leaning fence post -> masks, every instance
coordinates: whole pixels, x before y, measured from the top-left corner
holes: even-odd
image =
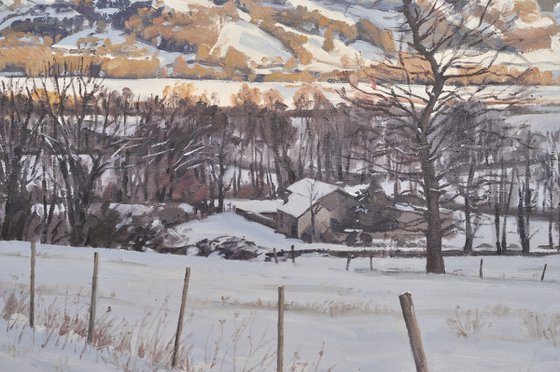
[[[426,357],[423,348],[420,330],[417,321],[411,294],[407,292],[399,296],[400,303],[408,333],[410,345],[412,350],[417,372],[428,372]]]
[[[284,372],[283,362],[284,348],[284,310],[285,304],[284,289],[283,285],[278,288],[278,321],[277,344],[277,372]]]
[[[278,257],[276,248],[273,248],[273,255],[274,261],[277,265],[278,263]]]
[[[544,279],[547,267],[547,264],[545,263],[542,273],[541,277],[541,281],[544,281]]]
[[[482,278],[483,278],[483,259],[482,257],[480,261],[479,272],[479,277]]]
[[[31,245],[31,249],[30,272],[30,300],[29,321],[30,328],[34,328],[35,301],[35,277],[36,255],[36,242],[32,240]]]
[[[97,251],[94,254],[94,265],[92,279],[92,285],[90,306],[89,315],[89,321],[87,339],[88,344],[93,344],[96,310],[97,287],[98,277],[98,265],[99,261]]]
[[[172,368],[175,368],[177,366],[179,349],[180,345],[180,340],[183,327],[183,323],[185,307],[187,298],[190,276],[191,269],[188,266],[185,271],[185,275],[184,279],[182,295],[178,321],[176,333],[172,358]]]

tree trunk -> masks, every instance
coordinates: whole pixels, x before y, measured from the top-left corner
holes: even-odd
[[[6,184],[6,201],[4,207],[4,220],[2,224],[1,239],[4,240],[23,239],[23,225],[20,220],[21,216],[27,215],[28,208],[26,200],[26,191],[20,180],[23,170],[22,163],[22,149],[15,146],[13,159],[11,159],[11,169]]]
[[[121,163],[122,181],[121,186],[122,202],[124,203],[128,203],[129,201],[129,173],[128,166],[130,162],[130,151],[126,151],[125,156],[125,160]]]
[[[317,167],[317,178],[318,180],[322,180],[322,173],[321,154],[320,150],[321,148],[321,142],[319,138],[318,137],[316,149]]]
[[[474,232],[471,219],[472,215],[471,194],[473,186],[473,182],[475,173],[475,163],[471,157],[471,162],[468,175],[467,182],[465,190],[463,197],[464,197],[465,227],[465,233],[464,254],[471,254],[473,249]]]
[[[342,146],[340,143],[337,150],[337,176],[339,181],[342,181],[344,177],[343,168],[343,163]]]
[[[550,249],[554,249],[553,231],[554,215],[553,194],[552,178],[548,181],[549,185],[549,197],[548,204],[549,202],[548,211],[548,217],[549,221],[548,232],[549,243]],[[552,171],[552,166],[551,164],[550,171]]]
[[[217,213],[224,213],[224,203],[225,191],[224,178],[227,168],[226,169],[225,158],[226,154],[224,152],[224,148],[222,147],[218,156],[218,160],[219,174],[217,178],[218,190],[218,202]]]
[[[435,173],[434,164],[429,159],[429,149],[426,145],[421,151],[421,164],[425,190],[427,212],[426,210],[427,224],[427,228],[425,233],[427,246],[427,256],[426,271],[429,273],[445,273],[445,267],[442,252],[442,224],[440,210],[440,193],[438,184]]]
[[[499,256],[503,253],[503,245],[501,241],[500,240],[500,226],[501,228],[500,219],[500,209],[499,202],[497,201],[495,202],[494,215],[495,234],[496,240],[496,251]],[[503,240],[503,235],[502,238]]]
[[[83,245],[86,239],[85,227],[86,221],[86,214],[82,207],[78,205],[74,205],[73,210],[74,208],[75,217],[72,219],[75,221],[73,226],[71,226],[71,230],[70,237],[69,241],[71,246],[79,247]]]
[[[323,143],[323,151],[325,156],[324,161],[325,172],[326,182],[330,182],[332,178],[332,160],[331,155],[332,149],[331,144],[332,146],[332,141],[330,140],[324,140]]]
[[[524,203],[521,198],[518,204],[518,212],[517,216],[518,224],[518,230],[520,238],[521,246],[522,250],[522,254],[528,254],[530,251],[530,241],[529,241],[527,228]]]
[[[549,245],[550,249],[554,249],[553,230],[553,213],[551,212],[550,211],[549,216],[548,233]]]
[[[510,211],[512,194],[513,193],[514,179],[514,173],[512,169],[512,173],[511,180],[509,186],[506,203],[504,208],[504,212],[502,230],[502,241],[501,243],[502,253],[506,253],[507,251],[507,221],[508,215]]]
[[[560,232],[560,204],[559,202],[557,213],[557,227]],[[560,251],[560,235],[559,233],[558,240],[558,251]]]
[[[277,184],[277,191],[280,197],[281,196],[282,196],[284,192],[285,191],[283,178],[278,158],[275,155],[274,160],[274,167],[276,174],[278,186]]]
[[[465,197],[465,233],[464,254],[471,254],[473,250],[473,246],[474,234],[472,225],[471,216],[470,198]]]
[[[140,176],[140,171],[137,173],[138,177],[138,181],[142,191],[143,201],[147,202],[149,198],[149,187],[148,189],[149,181],[149,166],[144,164],[144,168],[143,177]]]
[[[217,213],[221,213],[224,212],[224,192],[223,177],[224,176],[220,175],[218,181],[218,202]]]

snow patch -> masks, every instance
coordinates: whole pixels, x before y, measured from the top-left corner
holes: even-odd
[[[235,22],[228,22],[223,26],[218,39],[211,52],[212,53],[219,48],[221,57],[225,55],[230,46],[244,53],[252,60],[259,63],[265,58],[271,59],[277,57],[285,59],[291,58],[291,54],[287,52],[279,41],[263,31],[253,24],[244,20],[239,20]]]

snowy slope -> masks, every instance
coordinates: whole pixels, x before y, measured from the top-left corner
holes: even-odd
[[[95,44],[89,47],[90,48],[98,47],[104,44],[105,40],[109,39],[112,45],[125,44],[127,43],[127,34],[108,25],[106,32],[98,32],[92,28],[88,28],[70,35],[53,44],[53,48],[63,50],[69,52],[73,50],[79,49],[80,38],[94,38],[99,40]],[[148,56],[156,55],[160,61],[161,65],[164,66],[171,65],[177,57],[182,56],[188,59],[192,58],[193,54],[185,54],[178,52],[171,52],[160,50],[152,45],[138,40],[135,40],[133,47],[140,51],[145,51],[145,56],[142,54],[138,56],[128,56],[129,59],[144,59]]]
[[[213,5],[212,1],[208,0],[164,0],[163,3],[168,7],[182,11],[188,11],[190,7],[197,6],[209,7]]]
[[[255,25],[242,19],[237,21],[230,21],[225,23],[222,28],[218,39],[211,52],[211,53],[218,49],[220,50],[220,55],[224,57],[229,47],[233,47],[247,55],[253,61],[260,64],[263,58],[272,59],[279,56],[285,60],[289,59],[292,55],[284,48],[280,42],[260,29]]]
[[[169,340],[175,328],[184,267],[192,267],[184,342],[191,346],[192,365],[203,371],[243,369],[244,364],[255,365],[267,351],[271,353],[266,366],[256,367],[257,371],[274,371],[277,285],[285,285],[287,307],[285,324],[286,364],[290,367],[296,351],[301,365],[308,362],[308,371],[319,361],[318,371],[411,371],[414,366],[397,296],[407,290],[412,293],[431,371],[494,371],[557,371],[560,367],[560,357],[551,335],[558,335],[557,320],[560,308],[554,299],[560,296],[560,256],[542,258],[484,257],[484,279],[478,278],[479,257],[445,259],[450,276],[423,275],[424,259],[373,259],[374,270],[370,272],[368,259],[353,259],[350,271],[344,271],[345,260],[321,257],[298,258],[296,263],[233,262],[218,259],[135,253],[115,250],[99,250],[101,256],[98,309],[113,308],[110,314],[119,324],[136,324],[150,312],[166,318],[159,332]],[[80,292],[79,302],[85,310],[88,302],[93,250],[39,245],[37,264],[39,311],[56,299],[60,306]],[[49,370],[59,360],[58,371],[89,371],[95,362],[100,370],[113,370],[93,353],[79,359],[81,348],[55,346],[42,351],[40,347],[29,347],[29,335],[18,341],[18,332],[8,332],[3,325],[0,329],[0,363],[11,371]],[[15,288],[26,289],[29,263],[28,243],[4,242],[0,244],[0,290]],[[538,280],[544,263],[549,263],[545,281]],[[264,344],[261,350],[250,353],[251,345]],[[217,356],[215,369],[208,368],[215,352]],[[40,331],[36,340],[43,339]],[[464,330],[466,337],[458,336]]]
[[[335,32],[332,48],[324,49],[326,31],[332,22],[344,22],[347,27],[357,27],[355,23],[366,20],[381,29],[392,33],[396,41],[398,30],[403,21],[398,11],[400,0],[369,1],[291,0],[281,1],[235,2],[228,4],[206,0],[164,0],[147,2],[145,12],[151,12],[135,32],[139,40],[148,35],[147,43],[137,43],[137,47],[145,50],[146,56],[158,55],[161,68],[166,67],[165,75],[172,72],[172,63],[181,55],[185,61],[214,66],[223,64],[223,58],[230,46],[249,56],[251,73],[257,75],[281,72],[296,74],[303,70],[310,72],[316,76],[352,68],[350,61],[358,57],[366,65],[379,62],[384,59],[384,51],[368,42],[349,40]],[[49,31],[43,24],[45,15],[62,21],[66,19],[65,28],[72,33],[54,46],[76,54],[76,42],[80,37],[89,36],[112,39],[114,45],[129,32],[123,25],[128,18],[139,16],[134,4],[123,12],[116,8],[85,10],[69,0],[24,0],[20,2],[6,0],[0,4],[0,31],[10,29],[14,21],[35,20],[41,27],[28,24],[21,25],[26,31],[43,35]],[[495,25],[496,31],[514,44],[519,41],[522,52],[521,58],[504,53],[497,61],[524,69],[529,64],[540,69],[554,72],[556,78],[560,76],[560,31],[557,18],[560,11],[557,5],[554,12],[542,12],[535,0],[525,0],[509,1],[501,0],[492,2],[490,10],[499,14],[506,21],[511,21],[511,25]],[[209,61],[197,55],[198,41],[181,39],[177,50],[173,43],[161,43],[150,22],[162,22],[160,15],[167,14],[173,18],[177,12],[187,14],[200,11],[201,17],[209,17],[209,33],[214,34],[210,28],[219,25],[221,32],[206,45],[217,59]],[[319,27],[313,21],[305,24],[306,15],[290,23],[269,15],[274,28],[279,27],[308,39],[301,46],[313,56],[311,61],[285,64],[299,54],[293,50],[302,47],[297,43],[292,43],[286,35],[282,37],[258,27],[261,20],[257,15],[252,19],[253,7],[261,7],[266,15],[278,11],[305,8],[307,13],[317,12],[325,17]],[[121,29],[97,34],[89,31],[102,18],[107,26],[119,24]],[[526,42],[529,32],[534,32],[539,38],[538,47]],[[158,46],[162,49],[185,51],[189,53],[158,51]],[[180,34],[180,28],[188,26],[188,21],[175,30]],[[267,58],[271,65],[262,64],[263,58]],[[77,19],[76,24],[72,24],[71,19]],[[281,58],[276,63],[272,62],[277,57]],[[118,15],[119,22],[113,22]],[[132,4],[140,2],[133,0]]]

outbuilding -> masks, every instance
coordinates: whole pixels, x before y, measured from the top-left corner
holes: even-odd
[[[291,237],[298,238],[308,241],[316,241],[320,239],[321,235],[327,232],[342,232],[345,227],[352,225],[357,204],[356,199],[351,195],[338,186],[309,178],[305,178],[288,187],[289,194],[285,203],[277,208],[276,221],[277,231]]]

